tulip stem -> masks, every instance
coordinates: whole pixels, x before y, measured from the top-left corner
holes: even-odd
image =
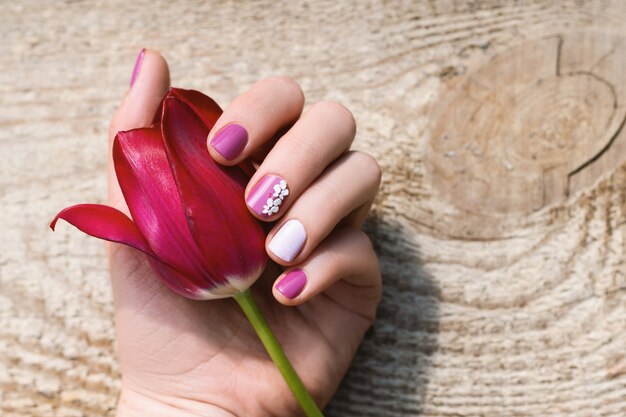
[[[271,358],[279,370],[284,379],[301,406],[307,417],[323,417],[323,415],[308,392],[286,356],[255,301],[249,288],[244,292],[236,294],[234,298],[237,302],[252,325],[266,349]]]

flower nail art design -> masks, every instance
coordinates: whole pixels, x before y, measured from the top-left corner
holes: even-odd
[[[288,190],[286,181],[281,179],[280,183],[273,186],[274,192],[273,197],[277,197],[281,199],[281,201],[289,194],[289,190]]]
[[[281,205],[284,199],[289,193],[289,189],[287,188],[287,184],[285,180],[280,180],[279,184],[275,184],[273,188],[274,192],[272,196],[275,199],[269,198],[263,208],[262,214],[266,214],[269,216],[273,214],[278,212]]]
[[[263,206],[263,209],[262,213],[264,214],[271,215],[277,212],[278,212],[279,208],[282,203],[282,199],[280,198],[275,199],[269,198],[266,203],[267,204]]]
[[[289,189],[286,181],[280,177],[275,175],[267,175],[252,189],[246,201],[249,207],[260,215],[264,215],[268,217],[278,213],[284,201],[289,194]]]

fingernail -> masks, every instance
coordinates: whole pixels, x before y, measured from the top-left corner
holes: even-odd
[[[252,189],[246,199],[247,205],[260,216],[270,217],[279,211],[284,201],[289,194],[289,189],[285,180],[276,175],[270,174],[264,176]]]
[[[145,54],[145,49],[142,49],[139,54],[136,60],[136,61],[132,74],[130,82],[130,86],[131,88],[134,84],[140,71],[141,65],[143,61]]]
[[[301,222],[295,219],[291,219],[282,226],[269,243],[268,247],[271,252],[279,258],[286,262],[290,262],[295,258],[302,248],[306,240],[306,232]]]
[[[246,129],[242,126],[238,124],[228,124],[220,130],[210,142],[211,146],[223,157],[227,160],[233,160],[242,152],[246,145],[248,140],[248,135]]]
[[[303,290],[307,283],[307,279],[306,275],[303,270],[299,269],[294,269],[286,274],[278,283],[276,286],[276,289],[287,298],[292,299],[296,298]]]

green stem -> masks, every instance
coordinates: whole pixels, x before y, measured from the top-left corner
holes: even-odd
[[[307,417],[323,417],[323,415],[304,386],[282,349],[263,316],[249,289],[244,292],[233,296],[254,328],[270,356],[282,375],[284,379],[301,406]]]

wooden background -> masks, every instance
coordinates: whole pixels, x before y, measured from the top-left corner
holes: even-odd
[[[136,54],[144,46],[161,50],[170,63],[174,86],[204,90],[224,105],[258,79],[274,74],[291,76],[302,84],[309,104],[322,99],[340,100],[354,111],[359,127],[356,147],[376,155],[384,170],[384,183],[367,226],[380,256],[385,282],[384,297],[375,323],[335,399],[327,409],[328,416],[626,416],[626,139],[623,129],[626,101],[626,3],[622,1],[331,1],[287,2],[281,7],[273,1],[143,1],[31,1],[0,1],[0,298],[0,414],[4,416],[113,416],[120,382],[115,358],[111,299],[103,245],[65,226],[53,235],[46,226],[58,209],[77,202],[105,202],[106,124],[127,87]]]

